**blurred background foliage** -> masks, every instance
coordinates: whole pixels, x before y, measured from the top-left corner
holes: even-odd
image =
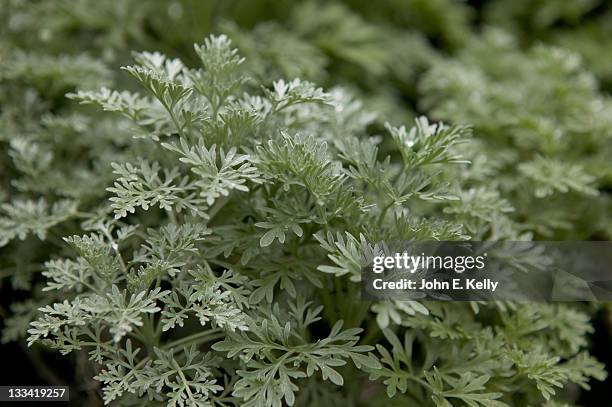
[[[17,127],[50,121],[48,113],[78,112],[79,108],[63,97],[66,92],[112,84],[129,88],[135,86],[116,67],[129,63],[131,50],[157,50],[196,64],[190,45],[212,32],[228,34],[247,60],[245,67],[260,83],[269,84],[278,79],[300,77],[328,87],[339,86],[349,89],[384,119],[373,124],[376,132],[384,120],[397,124],[410,122],[417,115],[474,126],[477,145],[467,153],[491,175],[486,189],[476,188],[474,199],[489,200],[492,188],[513,204],[511,231],[490,232],[488,237],[513,238],[527,234],[537,238],[608,239],[612,234],[612,224],[608,218],[612,181],[610,115],[611,104],[607,94],[612,88],[612,66],[608,57],[612,48],[612,2],[594,0],[482,1],[430,0],[331,1],[249,0],[178,0],[101,2],[93,0],[37,1],[5,0],[0,15],[0,78],[3,88],[1,125],[13,132],[25,131]],[[92,155],[80,154],[84,160],[106,157],[97,149],[90,148]],[[116,130],[108,130],[116,145],[127,142]],[[483,187],[485,179],[469,179],[465,182]],[[28,109],[13,108],[16,98]],[[7,117],[27,117],[31,120],[11,120]],[[109,146],[96,143],[104,151]]]
[[[612,67],[605,55],[612,45],[606,40],[612,31],[612,2],[598,0],[519,0],[515,1],[495,0],[468,1],[448,0],[382,0],[375,2],[360,0],[321,1],[265,0],[174,0],[103,2],[92,0],[3,0],[0,29],[3,60],[20,50],[28,54],[56,56],[86,53],[94,58],[100,58],[113,67],[129,62],[131,50],[154,49],[195,63],[190,45],[212,32],[227,32],[238,44],[243,43],[241,51],[256,57],[261,75],[271,81],[281,76],[299,76],[336,85],[348,83],[370,94],[396,97],[403,105],[415,108],[419,75],[441,56],[453,56],[484,31],[496,26],[514,38],[521,50],[540,43],[564,47],[581,55],[588,70],[592,71],[605,89],[611,89]],[[50,71],[46,79],[78,82],[81,88],[88,85],[76,77],[53,78]]]
[[[450,212],[464,223],[474,238],[611,239],[612,145],[612,106],[608,94],[612,89],[612,1],[598,0],[376,0],[293,1],[289,0],[120,0],[1,0],[0,5],[0,201],[0,215],[8,217],[22,199],[40,200],[38,206],[24,209],[31,215],[45,220],[45,226],[63,223],[49,240],[78,231],[78,215],[56,204],[67,198],[91,210],[112,178],[110,162],[131,153],[124,145],[133,143],[128,125],[102,116],[94,121],[64,95],[70,91],[110,85],[129,89],[135,84],[116,68],[129,62],[131,50],[157,50],[195,65],[191,45],[212,32],[229,34],[259,81],[270,85],[276,79],[297,77],[312,80],[328,88],[339,85],[349,89],[384,119],[373,123],[371,132],[380,132],[384,120],[395,124],[408,123],[417,115],[474,126],[475,142],[466,153],[479,171],[464,170],[465,185],[474,187],[462,200],[500,208],[498,220],[478,219],[478,205],[464,206],[460,202]],[[32,276],[41,262],[62,247],[30,239],[0,249],[0,273],[2,318],[32,308],[13,301],[18,297],[28,301],[39,288]],[[4,342],[22,338],[30,316],[5,320]]]

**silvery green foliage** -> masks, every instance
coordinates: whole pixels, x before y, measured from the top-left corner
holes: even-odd
[[[434,117],[455,122],[472,124],[478,143],[465,155],[472,159],[474,167],[466,172],[466,183],[473,185],[481,205],[494,190],[501,192],[496,201],[506,200],[508,209],[506,216],[516,222],[515,229],[529,231],[538,238],[593,239],[609,238],[612,225],[607,215],[611,209],[608,189],[612,180],[610,161],[612,134],[612,100],[600,90],[596,79],[583,65],[579,55],[556,47],[537,45],[526,51],[521,50],[513,37],[500,30],[489,30],[481,37],[475,38],[453,59],[445,59],[435,63],[421,84],[423,105]],[[458,207],[453,212],[464,211]]]
[[[144,87],[144,94],[106,89],[74,92],[70,98],[115,112],[131,123],[130,131],[144,149],[132,148],[133,160],[123,159],[113,165],[115,180],[108,185],[109,205],[95,212],[81,213],[83,233],[64,238],[71,252],[45,263],[46,291],[60,293],[62,299],[41,307],[28,332],[30,344],[42,343],[63,353],[86,352],[97,369],[105,403],[124,405],[155,403],[171,406],[233,406],[329,405],[340,400],[350,405],[386,405],[390,402],[428,406],[502,406],[520,403],[541,404],[558,396],[557,389],[573,382],[587,389],[589,377],[605,378],[602,366],[586,352],[586,334],[592,330],[586,314],[563,305],[467,304],[380,302],[372,305],[359,300],[359,273],[365,254],[377,250],[368,243],[386,239],[457,240],[471,237],[459,222],[493,219],[507,210],[495,200],[497,190],[489,189],[491,199],[477,208],[456,169],[466,165],[462,154],[470,134],[469,128],[434,124],[420,117],[412,128],[388,124],[384,134],[373,137],[365,130],[373,115],[341,89],[326,92],[312,83],[296,79],[275,81],[271,87],[261,87],[244,76],[243,59],[225,36],[212,36],[194,48],[202,63],[196,69],[158,53],[136,53],[136,65],[123,68]],[[381,155],[380,141],[391,143],[393,154]]]
[[[243,30],[233,21],[223,21],[219,28],[234,41],[235,45],[247,58],[245,65],[250,75],[266,85],[279,77],[298,77],[334,86],[339,83],[352,87],[352,92],[359,92],[360,99],[366,101],[371,111],[383,112],[386,120],[411,121],[412,111],[399,100],[400,89],[410,95],[415,92],[414,85],[417,77],[434,58],[435,52],[428,44],[422,32],[397,29],[377,20],[376,12],[380,11],[383,16],[391,8],[396,16],[399,7],[393,1],[381,2],[375,11],[370,9],[366,14],[375,18],[367,19],[344,2],[315,1],[294,2],[285,19],[260,22],[253,30]],[[430,10],[419,10],[418,2],[409,2],[414,8],[404,16],[410,19],[421,13],[428,14]],[[448,2],[444,1],[432,8],[445,7],[446,14],[452,14]],[[450,24],[443,24],[445,30],[454,31]],[[427,9],[428,4],[419,4]],[[437,14],[443,19],[443,14]]]

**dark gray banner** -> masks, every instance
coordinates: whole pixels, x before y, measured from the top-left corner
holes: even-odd
[[[17,386],[0,386],[0,402],[26,402],[30,403],[33,402],[69,401],[69,386]]]
[[[380,242],[363,257],[365,266],[362,270],[362,299],[367,300],[393,299],[400,300],[489,301],[612,301],[612,242],[568,241],[507,242],[471,241],[467,242]]]

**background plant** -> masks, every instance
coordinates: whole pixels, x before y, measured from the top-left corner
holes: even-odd
[[[383,1],[374,11],[362,2],[193,3],[189,2],[60,3],[11,1],[3,13],[1,81],[2,211],[0,234],[5,303],[3,341],[21,339],[35,318],[30,338],[70,354],[82,377],[97,377],[105,391],[100,395],[119,404],[139,403],[159,393],[161,405],[184,402],[224,405],[291,403],[323,406],[339,400],[366,405],[413,402],[422,405],[520,405],[577,400],[576,384],[587,387],[587,377],[604,378],[602,366],[586,353],[595,307],[497,304],[493,306],[398,303],[365,304],[356,300],[362,251],[375,250],[365,243],[385,239],[451,239],[608,238],[610,231],[609,198],[607,69],[597,50],[606,45],[594,33],[605,32],[606,4],[596,3],[555,15],[560,9],[542,1],[537,27],[520,16],[533,15],[532,5],[519,3],[510,12],[494,1],[477,8],[454,2],[407,2],[398,14],[396,1]],[[230,36],[246,60],[235,55],[225,37],[212,37],[193,54],[188,45],[215,27]],[[156,53],[137,53],[136,64],[121,74],[115,67],[127,63],[130,48],[179,54],[185,63]],[[473,22],[501,25],[504,29],[475,33]],[[437,127],[422,117],[410,124],[421,113],[456,124]],[[584,61],[574,54],[537,41],[584,50]],[[99,104],[114,115],[76,103]],[[33,357],[42,349],[35,345],[26,352]],[[325,84],[325,92],[305,80]],[[181,29],[163,30],[170,21]],[[145,93],[132,92],[140,81]],[[589,217],[575,216],[587,207]]]

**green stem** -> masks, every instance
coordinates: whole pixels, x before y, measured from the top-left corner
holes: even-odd
[[[324,306],[324,311],[329,321],[334,323],[338,320],[338,316],[333,302],[330,294],[326,286],[317,290],[319,293],[320,298],[322,298]]]
[[[341,280],[337,277],[333,278],[335,291],[335,300],[336,304],[339,308],[340,318],[346,321],[348,318],[347,314],[346,303],[343,299],[342,290]]]
[[[183,126],[180,126],[178,120],[175,115],[174,113],[173,106],[168,106],[163,100],[163,98],[158,98],[162,104],[163,106],[169,114],[171,119],[179,134],[181,138],[185,138],[185,134],[183,130]]]
[[[361,343],[366,344],[371,344],[376,343],[377,339],[380,337],[382,333],[375,318],[374,318],[369,321],[366,330],[366,335],[362,338]]]
[[[211,221],[219,211],[226,205],[230,198],[231,197],[227,196],[216,200],[212,207],[209,209],[208,214]]]
[[[162,347],[162,349],[171,349],[175,347],[190,344],[206,342],[221,338],[225,336],[224,331],[219,328],[200,332],[168,343]]]
[[[394,203],[394,201],[391,201],[390,203],[383,208],[379,217],[379,223],[381,223],[383,222],[387,212],[391,207]]]
[[[144,344],[146,348],[148,353],[151,354],[154,348],[157,344],[157,339],[156,330],[154,325],[154,321],[151,320],[151,316],[147,316],[144,318],[143,327],[142,337],[144,340]]]

